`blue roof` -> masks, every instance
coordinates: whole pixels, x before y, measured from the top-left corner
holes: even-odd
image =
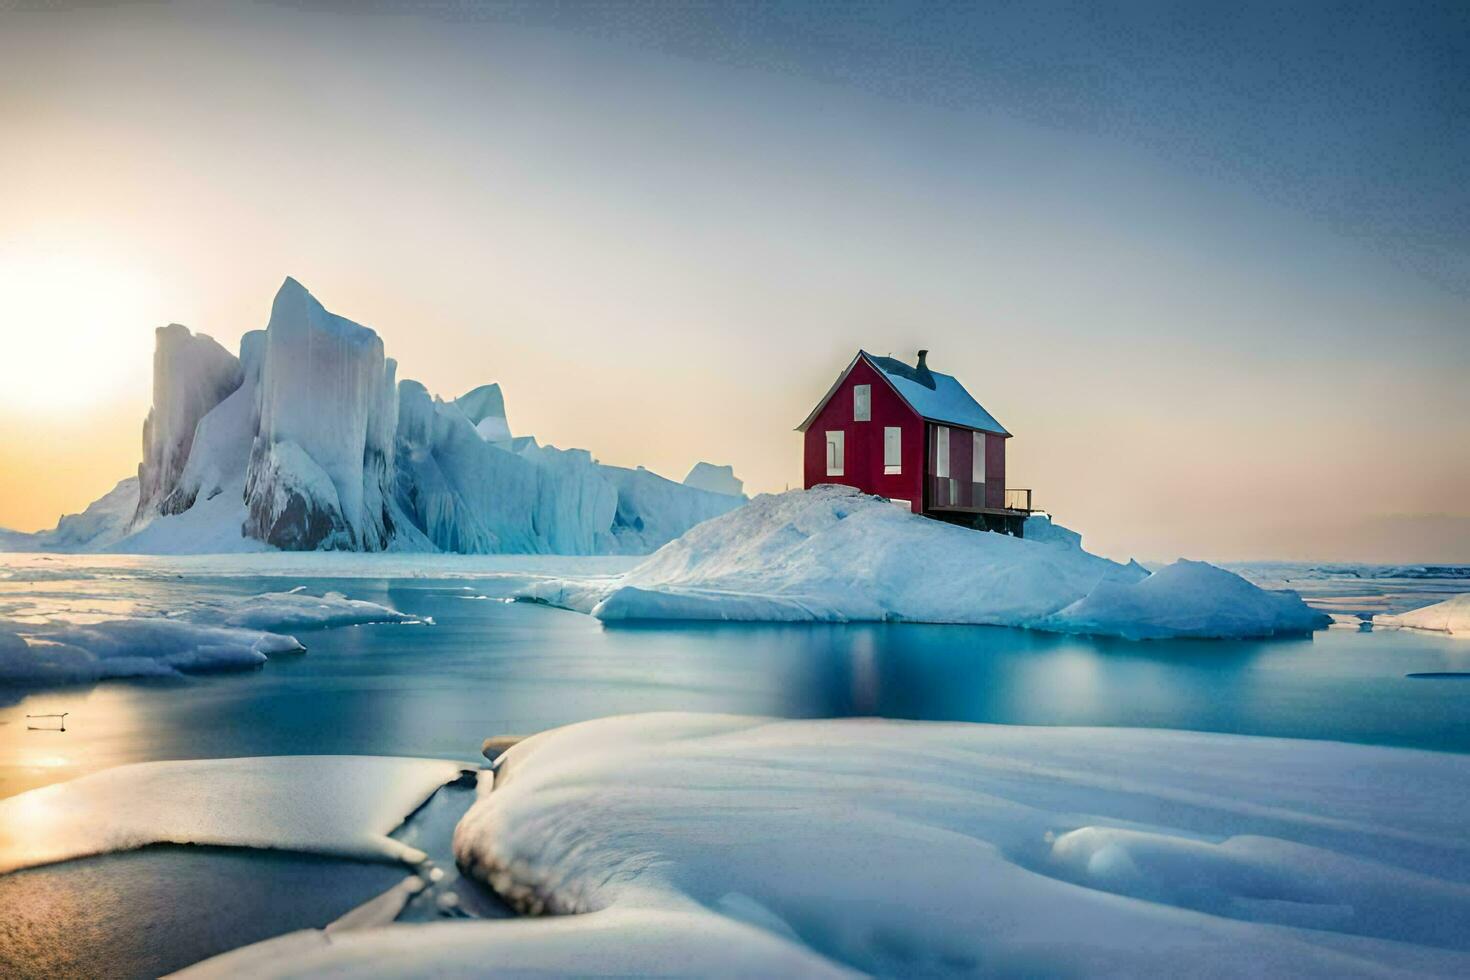
[[[875,356],[861,350],[859,355],[869,361],[920,416],[928,420],[1009,436],[1006,429],[972,397],[962,384],[952,376],[925,369],[921,370],[890,357]]]

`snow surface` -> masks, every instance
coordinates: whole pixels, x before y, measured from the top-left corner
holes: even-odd
[[[743,508],[697,526],[615,580],[545,580],[529,583],[518,596],[586,612],[607,621],[651,619],[881,621],[986,624],[1145,638],[1180,636],[1261,636],[1326,627],[1330,618],[1309,609],[1292,593],[1269,593],[1224,570],[1195,562],[1180,562],[1152,575],[1135,562],[1126,566],[1086,553],[1075,533],[1055,528],[1050,541],[1033,541],[960,528],[913,515],[851,488],[823,485],[811,490],[759,496]]]
[[[737,478],[731,465],[718,465],[702,461],[696,463],[683,480],[684,485],[712,492],[740,497],[744,496],[743,482]]]
[[[158,617],[137,617],[84,624],[54,623],[34,624],[0,623],[0,684],[53,684],[90,682],[111,677],[174,676],[184,673],[249,669],[260,666],[273,654],[302,652],[304,648],[294,637],[248,628],[210,626]]]
[[[458,776],[462,766],[448,761],[360,756],[281,756],[277,757],[153,762],[122,766],[0,800],[0,873],[74,858],[165,843],[272,848],[377,860],[421,861],[424,854],[386,836],[437,789]]]
[[[1134,640],[1176,637],[1215,638],[1268,636],[1283,633],[1305,633],[1330,625],[1331,617],[1306,606],[1295,593],[1266,591],[1231,572],[1203,562],[1180,560],[1135,583],[1100,581],[1089,594],[1034,625],[1038,628],[1061,632],[1112,635]]]
[[[1373,616],[1372,623],[1374,628],[1407,628],[1430,631],[1444,632],[1458,636],[1470,636],[1470,593],[1461,593],[1443,601],[1399,614],[1382,614]]]
[[[1470,857],[1460,816],[1470,759],[1452,755],[1329,743],[1159,731],[1047,728],[854,720],[784,722],[723,716],[663,715],[599,720],[546,733],[514,746],[457,830],[454,849],[461,866],[531,912],[704,908],[805,945],[855,969],[892,975],[971,971],[1034,975],[1193,975],[1205,964],[1221,975],[1348,975],[1393,972],[1463,973],[1470,968]]]
[[[428,975],[799,975],[1196,976],[1464,976],[1470,969],[1470,862],[1461,813],[1470,757],[1326,742],[1150,730],[1046,728],[852,719],[791,721],[672,713],[603,719],[534,735],[508,751],[455,832],[459,865],[528,913],[542,917],[297,933],[229,953],[186,971],[189,976]]]

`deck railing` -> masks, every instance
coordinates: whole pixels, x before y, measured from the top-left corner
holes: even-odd
[[[1032,505],[1032,489],[1017,489],[1007,488],[1005,492],[1004,501],[1005,508],[1030,512],[1034,509]]]
[[[983,510],[989,506],[986,497],[986,484],[948,477],[930,476],[928,478],[929,506],[938,509]],[[1033,510],[1031,489],[1014,489],[1006,488],[1000,505],[1005,509],[1028,512]]]

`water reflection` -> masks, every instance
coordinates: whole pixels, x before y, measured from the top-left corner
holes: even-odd
[[[618,713],[661,710],[714,711],[800,717],[859,715],[1053,725],[1147,726],[1334,739],[1470,751],[1465,685],[1404,678],[1410,672],[1470,670],[1470,644],[1421,634],[1326,631],[1305,639],[1247,642],[1182,641],[1141,643],[1048,635],[1001,628],[883,624],[658,624],[609,628],[585,616],[528,604],[465,600],[462,581],[302,579],[311,590],[332,589],[436,619],[433,627],[382,625],[300,633],[308,655],[274,660],[259,672],[159,681],[108,681],[94,687],[12,693],[12,704],[0,706],[0,796],[116,764],[147,759],[302,753],[400,754],[474,759],[481,739]],[[281,579],[150,580],[148,601],[162,608],[181,608],[208,596],[281,590]],[[25,731],[24,713],[71,711],[64,734]]]

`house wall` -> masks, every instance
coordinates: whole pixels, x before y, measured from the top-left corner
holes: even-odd
[[[984,501],[971,500],[967,495],[971,492],[968,487],[973,473],[974,435],[975,430],[949,425],[949,475],[959,482],[960,503],[965,506],[1000,508],[1004,506],[1005,474],[1005,449],[1006,437],[993,433],[983,433],[986,468]],[[926,422],[926,448],[925,475],[938,475],[938,423]]]
[[[924,423],[870,364],[860,358],[807,429],[804,440],[804,484],[807,488],[826,483],[843,484],[886,497],[911,501],[911,511],[921,514],[923,501]],[[902,431],[901,474],[884,474],[884,428],[897,425]],[[844,475],[828,476],[826,470],[826,431],[843,430],[845,443]],[[854,421],[853,388],[861,384],[871,385],[871,421]]]

